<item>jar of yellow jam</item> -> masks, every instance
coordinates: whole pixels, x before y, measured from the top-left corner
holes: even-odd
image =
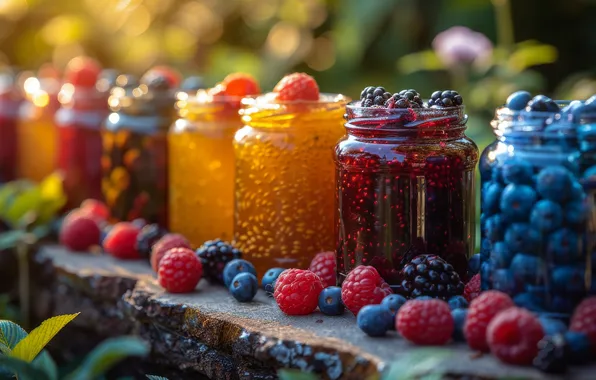
[[[206,91],[199,91],[193,96],[178,100],[179,117],[170,130],[168,138],[170,192],[169,197],[169,225],[171,230],[183,234],[195,246],[199,246],[208,240],[216,239],[229,240],[233,239],[234,211],[234,156],[233,141],[236,131],[242,127],[241,119],[238,113],[243,96],[258,93],[260,88],[253,78],[244,74],[232,74],[214,88]]]
[[[305,74],[293,74],[281,80],[272,93],[244,101],[246,106],[241,112],[245,126],[236,133],[234,143],[236,166],[235,193],[235,238],[237,247],[242,250],[244,257],[255,265],[259,274],[272,267],[307,267],[315,253],[334,250],[335,170],[333,159],[333,148],[344,132],[343,117],[348,99],[341,95],[319,94],[315,80]]]

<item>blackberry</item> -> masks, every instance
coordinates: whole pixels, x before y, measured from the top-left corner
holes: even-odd
[[[534,367],[545,373],[561,374],[567,371],[569,356],[569,347],[563,335],[557,334],[558,335],[544,337],[538,344],[538,353],[533,362]]]
[[[399,292],[406,297],[411,298],[415,298],[421,296],[429,296],[440,299],[447,300],[454,296],[463,294],[464,288],[464,284],[455,270],[453,266],[440,257],[435,255],[421,255],[416,257],[403,267],[401,274],[402,280]]]
[[[390,99],[386,100],[385,106],[389,108],[419,108],[423,107],[423,103],[422,99],[420,95],[416,90],[412,89],[403,90],[398,93],[393,94]]]
[[[367,86],[361,93],[360,100],[361,98],[361,106],[364,107],[380,106],[384,106],[386,101],[392,96],[391,93],[386,91],[384,87]]]
[[[168,232],[157,224],[150,224],[142,227],[142,228],[138,235],[137,234],[136,248],[140,255],[144,258],[149,259],[153,245],[162,237]]]
[[[242,256],[241,251],[236,248],[232,245],[219,239],[216,239],[205,242],[196,252],[202,263],[204,276],[208,280],[213,283],[223,284],[223,271],[227,263]]]
[[[449,90],[442,91],[435,91],[431,96],[428,102],[428,107],[450,107],[459,106],[463,104],[463,99],[461,95],[457,91]]]

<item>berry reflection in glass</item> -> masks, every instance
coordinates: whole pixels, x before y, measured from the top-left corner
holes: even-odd
[[[439,255],[454,267],[463,280],[467,277],[467,259],[474,247],[474,170],[478,157],[477,146],[464,134],[467,119],[462,106],[441,107],[445,99],[462,104],[461,97],[455,92],[446,91],[434,93],[430,100],[437,105],[430,108],[420,100],[420,96],[415,90],[405,90],[395,94],[382,95],[386,100],[377,99],[375,92],[387,92],[366,88],[360,100],[347,105],[346,136],[336,145],[336,232],[338,283],[342,282],[348,272],[358,265],[373,265],[394,289],[398,291],[402,279],[399,271],[415,256],[426,253]],[[372,94],[373,106],[361,106],[370,104]]]

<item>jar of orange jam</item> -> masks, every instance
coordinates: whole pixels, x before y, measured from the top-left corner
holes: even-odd
[[[29,77],[24,82],[25,100],[22,104],[19,111],[19,120],[17,130],[17,176],[37,182],[42,180],[56,170],[58,133],[55,121],[55,114],[59,108],[58,93],[60,89],[59,73],[52,67],[47,65],[40,68],[37,77]]]
[[[208,240],[218,238],[229,241],[233,238],[234,210],[234,156],[233,141],[236,131],[242,127],[241,119],[238,113],[242,97],[246,95],[253,95],[259,92],[258,84],[251,76],[244,74],[231,74],[212,89],[198,92],[187,99],[179,98],[178,105],[180,117],[171,128],[168,136],[169,148],[169,169],[170,189],[169,200],[170,212],[169,225],[171,230],[183,234],[195,246],[199,246]]]
[[[245,126],[236,133],[234,143],[236,166],[235,193],[235,241],[245,258],[254,264],[259,274],[272,267],[307,267],[315,253],[334,250],[335,172],[333,157],[333,148],[344,132],[343,117],[348,99],[342,95],[320,94],[313,79],[305,74],[293,74],[281,80],[272,93],[244,101],[247,108],[241,111]]]

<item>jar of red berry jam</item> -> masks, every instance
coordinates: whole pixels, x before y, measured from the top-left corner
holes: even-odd
[[[347,108],[345,129],[347,133],[335,148],[336,172],[336,234],[338,283],[342,282],[348,272],[358,265],[373,265],[385,280],[397,291],[411,297],[422,295],[449,296],[429,287],[437,286],[433,281],[420,287],[405,285],[409,280],[401,270],[416,256],[423,254],[437,255],[447,261],[445,272],[456,271],[463,280],[467,275],[467,261],[474,249],[474,200],[475,166],[478,160],[478,150],[474,142],[465,135],[467,116],[464,112],[461,96],[454,91],[435,92],[428,103],[423,103],[416,90],[405,90],[392,96],[383,89],[370,87],[364,90],[360,101],[350,103]],[[457,278],[457,288],[448,291],[459,295],[463,287]]]
[[[594,170],[594,160],[589,151],[582,151],[582,131],[591,129],[585,116],[589,106],[581,102],[556,102],[542,95],[532,98],[528,92],[518,92],[511,95],[504,107],[497,109],[492,126],[497,139],[482,154],[482,214],[481,219],[482,245],[480,274],[482,287],[500,290],[511,295],[515,303],[536,312],[567,316],[581,300],[596,291],[596,283],[592,275],[595,263],[593,259],[596,240],[596,209],[590,183],[590,171]]]
[[[0,182],[4,182],[14,180],[16,176],[17,156],[17,125],[19,105],[22,99],[16,87],[13,73],[9,71],[0,72]]]
[[[101,158],[102,175],[102,193],[113,221],[130,221],[141,218],[150,223],[157,223],[164,227],[167,226],[168,175],[167,160],[167,133],[176,116],[175,101],[175,89],[178,84],[178,76],[166,72],[162,68],[149,70],[141,79],[140,86],[131,76],[119,76],[116,82],[119,87],[113,88],[109,101],[111,112],[102,131],[103,151]]]
[[[101,148],[100,128],[108,113],[106,94],[97,90],[96,84],[101,72],[101,66],[95,61],[86,57],[76,57],[68,63],[65,74],[65,82],[58,96],[61,106],[56,113],[55,118],[58,129],[58,167],[64,175],[64,187],[67,197],[67,208],[74,208],[79,206],[82,201],[89,198],[96,199],[101,199],[101,172],[100,168]]]

